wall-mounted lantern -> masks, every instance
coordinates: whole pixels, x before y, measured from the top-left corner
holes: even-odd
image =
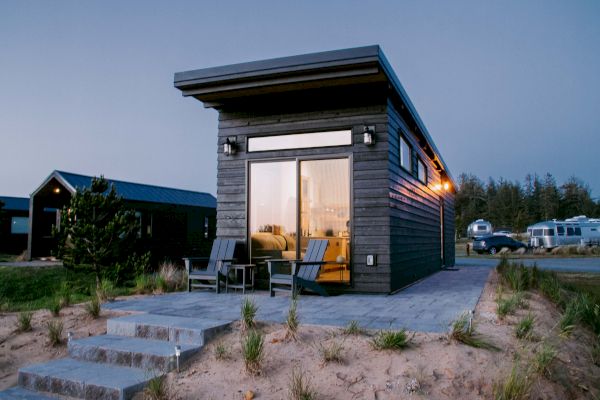
[[[364,126],[363,137],[363,141],[365,145],[370,146],[375,144],[374,126]]]
[[[235,154],[237,150],[237,146],[236,139],[235,137],[228,137],[225,142],[223,146],[223,151],[226,156],[230,156]]]

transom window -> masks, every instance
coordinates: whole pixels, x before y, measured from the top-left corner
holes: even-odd
[[[352,144],[352,135],[351,130],[341,130],[339,131],[318,132],[295,134],[254,137],[248,138],[248,152],[280,150],[309,148],[322,147],[343,146]]]

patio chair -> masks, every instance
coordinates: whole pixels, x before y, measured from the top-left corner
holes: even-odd
[[[304,288],[309,289],[323,296],[329,296],[324,288],[316,282],[321,266],[327,263],[323,260],[328,244],[328,240],[321,240],[311,239],[308,244],[303,260],[291,260],[285,259],[281,260],[267,260],[270,279],[269,289],[271,298],[275,295],[275,291],[288,291],[293,294]],[[291,272],[284,271],[286,269]]]
[[[195,288],[213,288],[219,294],[221,282],[226,279],[228,267],[231,263],[236,261],[233,257],[237,241],[236,239],[228,239],[218,238],[214,240],[211,252],[210,257],[196,257],[184,258],[188,274],[188,292]],[[198,270],[193,268],[193,262],[200,261],[206,262],[206,269]]]

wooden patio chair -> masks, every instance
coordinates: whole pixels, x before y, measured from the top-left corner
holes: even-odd
[[[321,266],[327,263],[323,260],[328,244],[328,240],[316,239],[310,239],[303,260],[290,260],[286,259],[272,260],[267,260],[270,279],[269,289],[271,298],[275,295],[275,291],[288,291],[293,294],[304,288],[309,289],[323,296],[329,296],[324,288],[316,282]]]
[[[233,258],[237,240],[235,239],[228,239],[218,238],[214,240],[211,252],[210,257],[202,257],[184,258],[188,274],[188,292],[195,288],[210,288],[214,289],[219,293],[221,284],[226,278],[228,270],[228,266],[236,260]],[[206,269],[198,270],[193,267],[194,261],[199,261],[206,262]]]

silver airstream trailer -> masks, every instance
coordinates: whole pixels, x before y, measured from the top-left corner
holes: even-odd
[[[529,246],[536,248],[545,248],[549,249],[563,245],[587,245],[600,244],[600,219],[590,219],[583,215],[563,220],[556,220],[540,222],[530,226],[526,229],[529,235]]]
[[[481,219],[477,219],[477,220],[468,225],[467,232],[468,238],[472,238],[484,236],[491,235],[493,231],[493,228],[491,223],[485,220]]]

